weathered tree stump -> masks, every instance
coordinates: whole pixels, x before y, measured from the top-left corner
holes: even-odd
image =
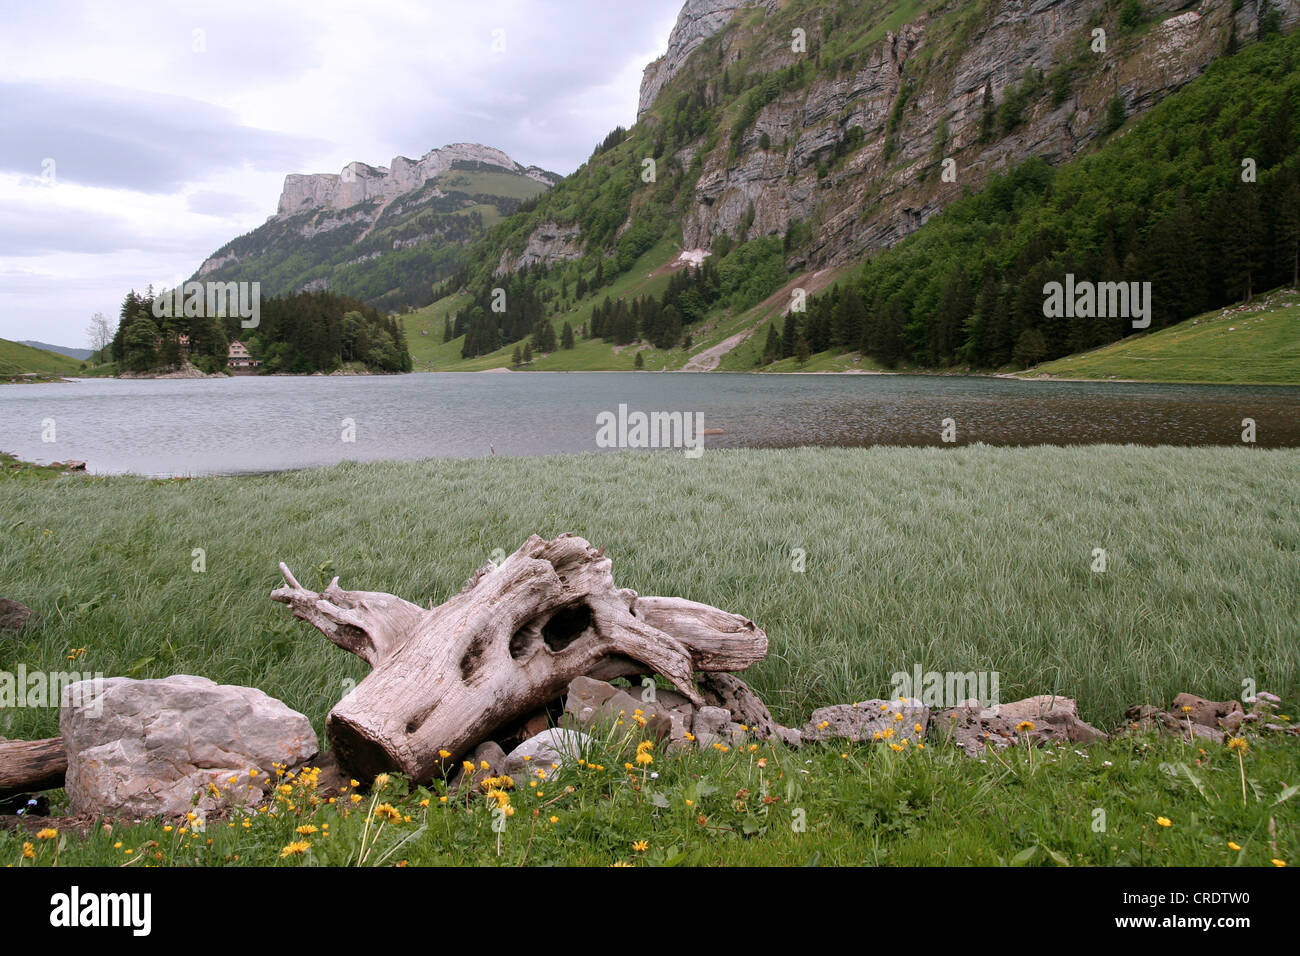
[[[32,741],[16,741],[0,740],[0,797],[5,797],[18,793],[51,789],[63,786],[67,767],[67,758],[62,739],[58,737]]]
[[[464,756],[499,728],[526,717],[562,694],[574,678],[585,675],[602,679],[658,672],[696,705],[703,703],[693,673],[743,670],[767,655],[767,636],[747,618],[679,598],[647,597],[614,586],[610,559],[581,538],[566,533],[550,541],[534,536],[499,566],[486,565],[448,602],[426,610],[390,594],[341,590],[336,579],[320,594],[301,587],[284,564],[279,565],[288,585],[271,594],[341,647],[365,659],[373,669],[330,713],[326,731],[342,765],[361,778],[394,769],[424,783]]]

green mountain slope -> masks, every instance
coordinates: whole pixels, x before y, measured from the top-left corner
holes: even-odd
[[[62,375],[77,374],[82,363],[70,357],[0,338],[0,376],[16,376],[32,373]]]
[[[224,246],[205,262],[194,278],[203,280],[260,282],[263,296],[281,296],[297,291],[328,291],[363,299],[378,308],[392,311],[430,302],[433,285],[457,269],[463,258],[465,245],[483,236],[487,230],[545,191],[558,177],[532,168],[455,158],[443,170],[420,184],[416,175],[392,186],[389,171],[352,163],[342,176],[290,176],[278,214],[256,229]],[[357,193],[371,193],[370,183],[378,183],[376,194],[352,203],[339,194],[350,185],[362,184]],[[483,151],[491,159],[495,151]]]
[[[1022,373],[1022,377],[1137,380],[1171,382],[1210,382],[1230,384],[1300,384],[1300,294],[1290,290],[1257,298],[1251,305],[1213,311],[1149,335],[1137,336],[1103,348],[1040,365]]]

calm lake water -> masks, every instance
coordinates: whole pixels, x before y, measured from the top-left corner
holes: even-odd
[[[979,377],[774,375],[673,373],[438,373],[367,377],[247,377],[197,380],[86,380],[40,385],[0,385],[0,449],[37,462],[85,460],[91,472],[165,476],[266,472],[357,460],[524,455],[597,451],[597,416],[626,405],[630,411],[702,413],[703,428],[723,430],[704,439],[707,448],[825,446],[940,445],[943,419],[955,420],[958,444],[1061,445],[1108,443],[1155,445],[1239,445],[1245,417],[1255,419],[1259,447],[1300,447],[1300,388],[1014,381]],[[355,422],[354,441],[344,441],[345,419]],[[52,419],[55,442],[41,440]]]

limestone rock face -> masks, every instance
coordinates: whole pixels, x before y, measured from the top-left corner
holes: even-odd
[[[456,161],[477,162],[523,174],[547,185],[555,182],[535,167],[523,167],[500,150],[476,144],[459,143],[432,150],[417,161],[400,156],[394,158],[389,167],[375,167],[359,162],[348,163],[340,174],[291,174],[287,175],[276,215],[282,217],[314,209],[342,210],[376,199],[385,202],[416,189],[450,169]]]
[[[297,766],[317,753],[319,743],[308,719],[255,688],[221,685],[202,677],[180,675],[158,680],[108,679],[77,683],[65,687],[59,725],[69,761],[65,784],[73,813],[89,812],[121,817],[179,816],[191,810],[194,794],[201,794],[199,810],[257,802],[275,779],[274,763]]]
[[[706,40],[721,31],[727,24],[737,9],[762,6],[770,12],[779,6],[779,0],[687,0],[679,14],[665,54],[645,68],[640,91],[638,118],[652,106],[660,91],[680,70],[692,53]]]
[[[561,226],[553,222],[545,222],[538,225],[529,236],[524,249],[518,256],[512,257],[508,249],[503,250],[495,275],[502,276],[541,263],[548,265],[582,258],[583,246],[580,227],[576,224]]]
[[[1075,47],[1089,36],[1091,22],[1107,10],[1107,0],[1003,0],[993,4],[958,48],[944,47],[945,67],[904,92],[910,59],[951,38],[938,32],[940,21],[922,13],[858,56],[849,71],[822,68],[805,89],[789,90],[765,106],[734,148],[725,134],[701,158],[703,167],[681,225],[683,248],[707,248],[722,234],[734,239],[782,235],[792,222],[814,223],[812,242],[790,269],[835,267],[899,242],[968,189],[977,189],[992,175],[1035,155],[1057,165],[1082,152],[1102,132],[1109,102],[1118,94],[1130,115],[1143,112],[1200,75],[1222,53],[1233,30],[1243,43],[1255,35],[1259,0],[1245,0],[1234,13],[1232,4],[1204,4],[1189,10],[1184,0],[1152,0],[1143,5],[1151,25],[1136,43],[1112,35],[1107,53],[1074,68],[1070,92],[1061,103],[1039,95],[1010,133],[981,142],[985,89],[1000,104],[1030,69],[1049,74],[1056,64],[1073,61]],[[672,78],[688,69],[691,56],[707,38],[723,31],[749,7],[774,8],[761,0],[687,0],[664,56],[647,66],[641,89],[640,114],[646,113]],[[782,30],[761,36],[764,72],[782,70],[799,60]],[[1300,21],[1300,1],[1272,0],[1284,30]],[[835,151],[855,126],[862,131],[862,146],[837,163]],[[937,173],[936,149],[956,161],[955,181],[945,183]],[[810,44],[823,42],[821,21],[804,24]],[[704,146],[703,139],[677,154],[686,166]],[[890,116],[899,101],[905,103],[892,130]],[[740,235],[752,212],[753,220],[745,238]],[[759,148],[765,134],[770,148]]]

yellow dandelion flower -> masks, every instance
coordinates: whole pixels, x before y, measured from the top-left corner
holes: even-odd
[[[319,832],[319,828],[311,824],[306,824],[296,828],[295,832],[299,835],[305,836],[309,836]]]
[[[383,803],[375,807],[373,815],[376,819],[397,823],[402,821],[402,816],[391,804]]]
[[[1159,826],[1168,828],[1172,826],[1172,821],[1166,817],[1161,816],[1156,818],[1156,822]]]
[[[1031,722],[1026,720],[1019,723],[1016,728],[1018,732],[1029,732],[1035,730],[1035,725]]]
[[[900,752],[904,750],[904,748],[901,744],[891,743],[889,745],[890,749],[896,752]]]
[[[1192,707],[1188,705],[1184,705],[1181,709],[1184,714],[1192,712]]]
[[[923,727],[918,721],[913,727],[914,732],[919,734],[923,732]]]
[[[445,796],[440,796],[439,801],[440,803],[445,804],[448,802],[448,797],[444,795]]]
[[[445,749],[439,749],[438,753],[440,757],[445,760],[451,757],[452,753]]]
[[[632,849],[637,852],[645,852],[648,848],[648,841],[640,840],[632,843]]]
[[[53,839],[58,836],[58,830],[53,828],[44,828],[36,834],[37,839],[46,840]]]
[[[35,856],[34,845],[29,842],[24,842],[22,846],[22,854],[25,859],[33,859]],[[115,847],[120,848],[122,843],[116,843]]]
[[[418,806],[422,808],[427,808],[430,804],[430,800],[427,798],[419,801]]]
[[[694,806],[694,801],[690,799],[686,799],[684,804],[688,807]]]
[[[390,781],[390,776],[386,773],[381,773],[375,778],[373,786],[375,790],[381,791],[386,788]]]
[[[1274,858],[1269,861],[1276,867],[1286,867],[1287,863],[1283,860]]]
[[[1228,742],[1228,746],[1230,750],[1237,751],[1244,753],[1249,749],[1249,745],[1246,739],[1242,737],[1230,738]]]
[[[356,804],[362,801],[362,796],[358,794],[351,794],[350,799],[351,803]]]
[[[695,742],[696,738],[694,734],[690,732],[685,732],[685,736],[688,741]]]
[[[304,840],[292,842],[283,848],[280,854],[281,858],[297,855],[303,855],[311,846],[310,842]]]
[[[559,822],[558,816],[553,815],[549,817],[549,821],[551,824],[555,824]]]
[[[653,764],[654,760],[653,756],[648,753],[638,753],[636,756],[636,763],[642,765],[648,765]]]
[[[1227,845],[1231,850],[1236,851],[1240,851],[1241,847],[1233,841],[1229,841]]]

